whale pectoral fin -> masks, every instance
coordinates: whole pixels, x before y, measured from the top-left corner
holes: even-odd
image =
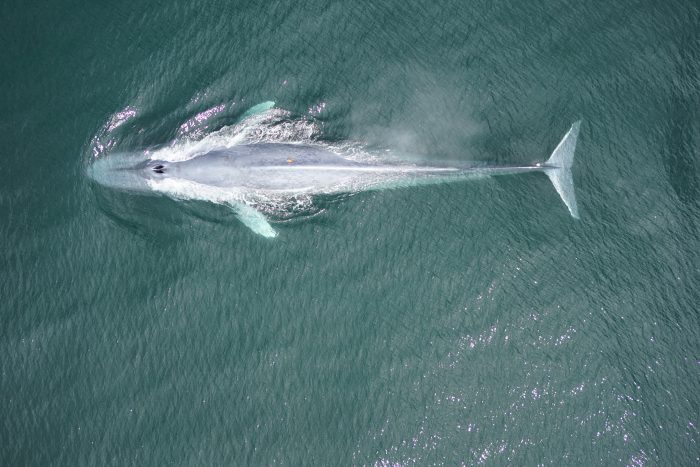
[[[273,101],[267,101],[256,105],[248,109],[239,119],[240,122],[252,116],[263,113],[273,108],[276,102]]]
[[[272,227],[264,215],[255,209],[243,203],[236,203],[231,205],[231,207],[240,221],[247,227],[257,234],[267,238],[273,238],[277,236],[277,232]]]

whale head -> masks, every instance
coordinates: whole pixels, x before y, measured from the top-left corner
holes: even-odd
[[[87,176],[100,185],[114,189],[133,192],[146,192],[150,191],[149,181],[157,181],[169,176],[172,170],[171,163],[165,161],[151,160],[141,154],[122,153],[124,154],[112,154],[93,161],[87,168]]]

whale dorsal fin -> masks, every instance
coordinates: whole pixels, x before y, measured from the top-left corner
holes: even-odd
[[[252,207],[242,203],[235,203],[230,205],[237,217],[243,224],[257,234],[267,238],[273,238],[277,236],[277,232],[272,227],[264,215]]]

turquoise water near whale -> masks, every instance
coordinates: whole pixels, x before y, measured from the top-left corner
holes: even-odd
[[[339,465],[514,464],[697,465],[700,460],[699,174],[700,110],[700,11],[696,2],[453,1],[311,2],[17,2],[0,4],[2,85],[0,96],[0,298],[0,463],[4,465]],[[94,184],[85,176],[86,165],[96,156],[202,140],[238,122],[249,107],[270,100],[286,112],[270,131],[281,137],[309,138],[329,146],[356,142],[378,154],[454,162],[531,163],[545,160],[574,120],[583,119],[573,172],[581,219],[573,220],[545,176],[532,174],[314,200],[314,215],[276,219],[274,241],[251,234],[224,205],[121,193]]]

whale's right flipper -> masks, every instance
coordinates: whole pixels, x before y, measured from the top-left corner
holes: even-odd
[[[572,126],[553,152],[544,167],[544,171],[551,181],[562,200],[569,210],[572,217],[578,219],[579,217],[571,169],[573,162],[574,154],[581,121],[577,121]]]
[[[233,203],[231,207],[240,221],[247,227],[257,234],[267,238],[273,238],[277,236],[277,232],[272,227],[264,215],[252,207],[242,203]]]

